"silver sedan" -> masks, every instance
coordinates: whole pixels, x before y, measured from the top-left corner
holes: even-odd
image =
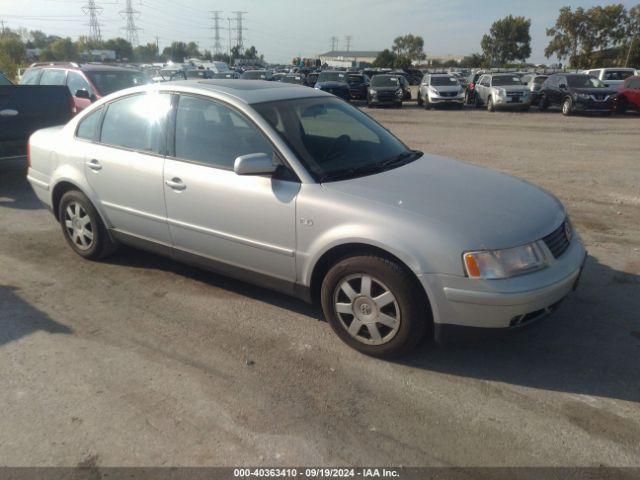
[[[457,161],[412,150],[361,111],[325,92],[275,82],[210,80],[155,84],[122,91],[98,101],[64,126],[40,130],[31,137],[28,177],[38,197],[51,209],[69,246],[80,256],[95,261],[113,252],[122,242],[321,304],[328,322],[343,341],[368,355],[389,356],[407,352],[428,335],[443,340],[460,335],[478,335],[516,329],[547,315],[576,285],[586,253],[560,202],[553,195],[516,178]]]

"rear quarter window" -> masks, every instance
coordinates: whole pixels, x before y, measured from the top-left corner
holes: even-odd
[[[81,139],[88,140],[94,140],[96,137],[96,131],[102,110],[102,107],[101,107],[87,115],[80,121],[76,131],[76,137]]]

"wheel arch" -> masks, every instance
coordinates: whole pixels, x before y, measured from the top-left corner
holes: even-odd
[[[414,271],[407,263],[397,256],[385,249],[371,244],[356,242],[351,242],[333,246],[322,254],[315,263],[312,270],[309,287],[312,302],[318,304],[320,300],[320,293],[323,280],[330,268],[342,259],[362,255],[376,255],[398,264],[410,278],[416,289],[423,297],[424,302],[431,313],[431,302],[428,293],[418,278]]]

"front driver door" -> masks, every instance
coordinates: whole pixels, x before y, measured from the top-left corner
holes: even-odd
[[[189,257],[194,254],[212,261],[210,265],[229,274],[244,278],[248,272],[266,275],[292,284],[295,280],[295,200],[301,184],[297,181],[279,180],[270,176],[238,176],[233,171],[234,159],[241,155],[256,153],[275,155],[272,145],[244,115],[226,105],[208,98],[183,94],[179,98],[175,119],[175,149],[173,158],[167,158],[165,165],[165,195],[169,225],[177,256]]]

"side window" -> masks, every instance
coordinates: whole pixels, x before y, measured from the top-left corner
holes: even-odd
[[[94,140],[96,131],[102,110],[102,107],[94,111],[89,114],[82,119],[79,124],[76,133],[76,137],[87,140]]]
[[[66,71],[57,69],[46,69],[43,73],[40,82],[41,85],[65,85],[66,77]]]
[[[179,101],[176,118],[175,145],[175,154],[177,158],[199,162],[219,168],[232,169],[237,156],[255,153],[263,153],[273,156],[273,147],[257,129],[244,117],[230,108],[211,100],[186,95],[182,95]]]
[[[88,83],[83,76],[78,73],[73,71],[69,71],[67,78],[67,85],[72,95],[76,96],[75,95],[78,90],[85,90],[92,94],[91,89]]]
[[[41,69],[28,69],[24,74],[21,79],[20,84],[25,85],[37,85],[41,73]]]
[[[164,153],[166,117],[171,107],[170,95],[166,93],[150,93],[130,96],[115,101],[109,104],[103,121],[100,139],[101,143],[155,153]]]

